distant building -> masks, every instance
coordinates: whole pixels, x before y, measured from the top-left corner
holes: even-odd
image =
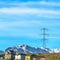
[[[5,53],[5,60],[14,60],[15,56],[15,52],[11,50],[7,51]]]
[[[25,60],[25,54],[20,53],[18,50],[17,50],[15,54],[15,59],[13,60]]]
[[[26,54],[25,56],[25,60],[38,60],[38,55],[36,54]]]
[[[38,55],[39,60],[46,60],[46,57],[45,56],[40,54],[39,57]]]
[[[31,55],[30,54],[26,54],[25,56],[25,60],[30,60],[31,59]]]
[[[4,51],[0,51],[0,60],[4,60]]]

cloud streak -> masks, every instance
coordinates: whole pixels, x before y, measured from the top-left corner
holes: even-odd
[[[54,9],[56,9],[56,7],[57,6],[58,7],[59,6],[60,8],[60,2],[56,3],[57,2],[51,2],[41,1],[35,2],[30,1],[26,2],[15,2],[13,3],[9,2],[11,3],[4,2],[0,3],[2,5],[7,5],[4,7],[2,6],[2,8],[0,8],[0,13],[12,15],[36,15],[40,17],[53,18],[60,18],[60,10],[57,9],[57,10],[55,10]],[[34,7],[34,5],[37,5],[39,7],[40,5],[40,8]],[[51,6],[52,6],[55,6],[55,7],[53,7],[54,8],[52,9],[53,8],[51,7],[51,8],[50,10],[49,7]],[[42,6],[42,7],[41,8],[41,6]],[[48,7],[47,8],[47,6],[48,6]]]
[[[0,2],[0,5],[4,5],[8,6],[6,5],[14,7],[12,6],[24,6],[35,5],[35,4],[38,5],[44,5],[48,6],[46,5],[51,6],[60,6],[60,2],[53,2],[47,1],[49,2],[45,1],[30,1],[26,2]]]
[[[2,13],[10,15],[35,15],[45,17],[49,17],[53,18],[56,17],[54,18],[58,17],[59,19],[60,15],[60,11],[50,10],[42,9],[30,8],[23,8],[17,7],[19,8],[0,8],[0,13]]]

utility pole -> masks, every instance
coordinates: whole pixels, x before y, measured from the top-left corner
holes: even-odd
[[[46,28],[42,28],[42,32],[43,40],[43,48],[46,48],[46,36],[47,34],[46,33],[47,29]]]

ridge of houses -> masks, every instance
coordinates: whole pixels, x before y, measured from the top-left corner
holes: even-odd
[[[17,51],[9,50],[10,51],[6,51],[4,54],[0,54],[0,60],[45,60],[45,57],[43,55],[37,54],[28,54],[30,53],[26,54],[22,54]]]

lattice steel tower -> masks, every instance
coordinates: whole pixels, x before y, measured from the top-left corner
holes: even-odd
[[[47,29],[45,28],[40,29],[42,30],[42,34],[43,40],[43,48],[46,48],[46,42],[47,38],[46,40],[46,35],[49,35],[46,33]]]

